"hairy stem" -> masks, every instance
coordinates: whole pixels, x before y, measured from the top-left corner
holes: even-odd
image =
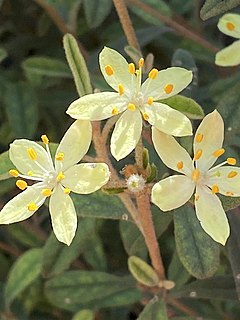
[[[139,141],[135,149],[135,160],[138,167],[138,168],[143,169],[143,150],[142,137],[140,137]]]

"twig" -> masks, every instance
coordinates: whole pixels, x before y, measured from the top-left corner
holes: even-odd
[[[167,296],[166,300],[168,304],[172,305],[173,306],[187,315],[193,317],[198,317],[198,315],[196,311],[183,304],[177,300],[173,299],[168,296]]]
[[[0,249],[2,249],[2,250],[11,254],[14,256],[18,257],[22,254],[20,250],[19,252],[19,250],[14,248],[3,242],[0,242]]]

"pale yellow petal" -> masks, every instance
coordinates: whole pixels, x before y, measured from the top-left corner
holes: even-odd
[[[239,14],[227,13],[220,18],[217,26],[221,32],[235,38],[240,38],[240,16]]]
[[[235,66],[240,64],[240,40],[233,42],[232,44],[221,50],[217,53],[215,59],[215,63],[220,66]]]

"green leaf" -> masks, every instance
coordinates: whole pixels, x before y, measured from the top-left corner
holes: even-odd
[[[7,56],[8,55],[6,50],[2,48],[0,48],[0,64]],[[1,4],[0,2],[0,6],[1,8]]]
[[[21,293],[39,276],[41,272],[42,254],[42,249],[31,249],[27,251],[20,257],[17,260],[11,267],[5,289],[5,301],[7,305],[10,305],[15,298]]]
[[[157,274],[151,266],[141,259],[135,256],[131,256],[128,260],[128,267],[131,273],[136,280],[141,283],[145,285],[150,287],[158,285],[159,281],[159,278]]]
[[[83,0],[83,4],[86,18],[88,26],[91,28],[95,28],[99,26],[105,19],[110,12],[112,7],[112,1],[110,0],[90,0],[92,1],[87,0]]]
[[[239,5],[240,5],[240,0],[206,0],[200,12],[200,16],[202,20],[206,20],[217,15],[224,13]]]
[[[186,270],[180,260],[176,251],[175,251],[172,257],[172,259],[168,268],[168,279],[174,281],[175,285],[175,287],[180,287],[188,281],[191,277],[191,276]]]
[[[7,179],[11,177],[8,172],[12,169],[14,168],[14,166],[9,158],[9,152],[7,151],[0,154],[0,180],[2,180]]]
[[[187,205],[186,205],[174,211],[174,216],[175,238],[177,251],[181,262],[190,274],[197,278],[202,279],[210,277],[215,273],[218,268],[219,264],[219,245],[213,240],[208,236],[202,228],[196,216],[196,214],[193,208]]]
[[[148,303],[140,315],[137,319],[138,320],[168,320],[167,311],[166,306],[163,300],[158,300],[154,299]]]
[[[79,95],[80,96],[81,96],[92,93],[92,87],[91,85],[89,73],[84,59],[79,49],[77,42],[74,37],[70,34],[66,34],[63,38],[63,43],[67,60],[70,68],[72,72],[74,79],[76,88]]]
[[[93,320],[95,319],[95,315],[93,311],[89,310],[85,309],[87,310],[84,310],[80,311],[73,316],[72,320]]]
[[[190,98],[181,95],[177,95],[160,101],[158,101],[166,104],[172,108],[181,112],[191,119],[202,119],[204,116],[204,112],[200,105],[194,100]]]
[[[229,197],[221,195],[218,195],[221,200],[224,210],[227,211],[231,210],[239,206],[240,204],[240,197]]]
[[[5,226],[5,227],[7,231],[12,237],[12,238],[17,240],[18,243],[28,247],[38,247],[42,245],[43,244],[43,240],[40,240],[36,235],[35,231],[30,228],[28,228],[32,225],[29,224],[29,227],[24,226],[23,227],[24,222],[23,221],[23,224],[19,223],[8,225]]]
[[[119,277],[109,274],[101,272],[81,271],[68,271],[46,282],[45,293],[50,303],[60,308],[71,311],[76,312],[80,309],[93,308],[100,308],[128,305],[140,300],[141,296],[140,292],[135,287],[135,281],[130,277]]]

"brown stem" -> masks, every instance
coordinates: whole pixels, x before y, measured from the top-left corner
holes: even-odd
[[[120,21],[129,45],[135,48],[139,51],[141,52],[141,49],[138,41],[136,35],[134,28],[133,28],[131,20],[129,15],[128,12],[125,1],[123,0],[113,0],[114,5],[118,14]]]
[[[19,250],[14,248],[3,242],[0,242],[0,249],[4,251],[13,255],[14,256],[18,257],[22,254],[20,250],[19,252]]]
[[[167,299],[167,303],[171,305],[181,311],[187,315],[192,317],[196,317],[198,316],[197,312],[193,310],[187,306],[178,301],[179,300],[173,299],[168,296]]]
[[[140,137],[139,141],[135,149],[135,161],[139,169],[143,169],[143,150],[142,137]]]

